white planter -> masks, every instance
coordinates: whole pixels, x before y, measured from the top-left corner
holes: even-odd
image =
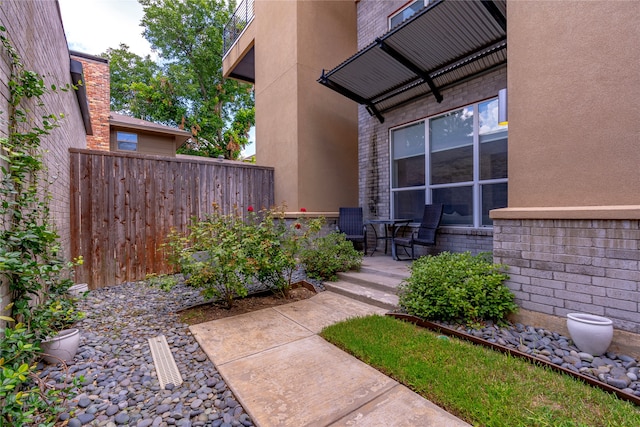
[[[40,346],[43,354],[43,360],[50,364],[57,364],[63,361],[71,361],[74,357],[79,346],[80,336],[79,330],[74,328],[60,331],[55,337],[42,341]]]
[[[583,313],[569,313],[567,316],[567,327],[571,337],[576,346],[582,351],[597,356],[605,353],[611,343],[613,336],[613,327],[610,319],[604,317]]]

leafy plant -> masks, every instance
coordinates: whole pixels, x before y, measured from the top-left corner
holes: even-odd
[[[411,265],[411,275],[399,288],[399,304],[410,314],[427,319],[448,320],[470,323],[491,319],[498,321],[504,319],[507,314],[516,310],[517,306],[513,300],[513,294],[503,283],[508,277],[504,272],[505,266],[492,263],[490,254],[484,253],[474,256],[470,252],[460,253],[444,252],[436,256],[421,257]]]
[[[281,295],[286,297],[292,285],[293,274],[298,264],[298,257],[302,248],[308,246],[310,239],[315,236],[322,226],[324,218],[307,219],[299,219],[291,224],[286,221],[282,210],[264,210],[257,214],[250,206],[245,220],[239,213],[224,215],[217,211],[200,222],[194,219],[187,235],[173,231],[164,246],[168,259],[187,276],[186,283],[201,288],[205,298],[217,298],[225,301],[228,307],[232,307],[234,298],[243,297],[248,294],[248,286],[256,282],[265,287]]]
[[[9,65],[7,123],[7,136],[0,139],[0,216],[3,220],[0,230],[0,280],[8,284],[12,302],[9,306],[10,314],[0,319],[0,326],[7,324],[0,332],[4,337],[0,342],[0,425],[21,426],[25,424],[52,425],[64,399],[71,389],[55,390],[47,389],[35,373],[40,340],[65,323],[76,320],[74,301],[66,298],[66,291],[72,283],[71,269],[73,265],[60,260],[59,236],[50,221],[48,182],[43,158],[45,151],[41,146],[42,140],[57,126],[57,121],[65,116],[45,113],[35,114],[45,106],[41,98],[46,94],[58,92],[56,85],[47,87],[42,76],[25,68],[20,56],[6,35],[6,29],[0,25],[0,43]],[[59,90],[69,90],[68,85]]]
[[[320,280],[336,280],[336,273],[360,268],[362,261],[362,253],[358,252],[342,233],[332,232],[325,236],[320,237],[310,242],[308,246],[301,251],[301,261],[304,265],[307,275],[312,278]]]

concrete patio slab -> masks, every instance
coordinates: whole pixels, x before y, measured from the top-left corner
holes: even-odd
[[[218,370],[225,379],[238,399],[258,426],[325,426],[357,409],[396,385],[395,381],[326,342],[316,335],[218,366]]]
[[[190,330],[257,427],[296,426],[333,427],[348,426],[469,426],[380,372],[327,342],[316,334],[324,327],[347,318],[372,314],[385,314],[385,310],[325,290],[309,299],[281,306],[191,326]]]
[[[329,427],[423,427],[460,427],[469,425],[438,407],[402,385],[398,385],[392,389],[351,413],[340,420],[330,425]]]
[[[387,310],[359,302],[349,298],[329,292],[323,292],[311,298],[285,305],[274,307],[275,310],[304,327],[315,333],[319,333],[324,327],[334,324],[352,317],[374,314],[384,315]]]
[[[301,326],[272,309],[265,309],[250,313],[191,326],[190,329],[195,338],[214,364],[222,364],[240,358],[251,355],[270,348],[313,335],[313,332]]]

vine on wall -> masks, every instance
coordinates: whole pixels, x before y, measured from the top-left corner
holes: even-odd
[[[7,84],[9,90],[8,107],[6,113],[7,135],[0,138],[0,217],[3,221],[0,230],[0,280],[8,284],[12,300],[0,321],[7,324],[0,331],[4,336],[0,343],[0,425],[20,426],[24,424],[53,425],[68,389],[58,390],[47,388],[44,382],[35,375],[36,363],[40,356],[39,344],[46,337],[55,335],[56,329],[64,327],[81,317],[75,308],[75,301],[65,292],[73,283],[70,275],[73,264],[60,259],[59,237],[50,220],[48,186],[43,156],[42,140],[56,128],[63,115],[40,113],[45,107],[43,100],[44,94],[70,90],[70,84],[60,89],[53,85],[46,87],[43,76],[25,68],[23,61],[7,36],[5,27],[0,26],[0,43],[10,69]]]

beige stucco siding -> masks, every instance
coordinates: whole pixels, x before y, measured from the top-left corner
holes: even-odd
[[[508,8],[509,65],[508,70],[509,110],[509,207],[539,207],[640,205],[640,24],[640,2],[577,1],[549,2],[509,1]]]

